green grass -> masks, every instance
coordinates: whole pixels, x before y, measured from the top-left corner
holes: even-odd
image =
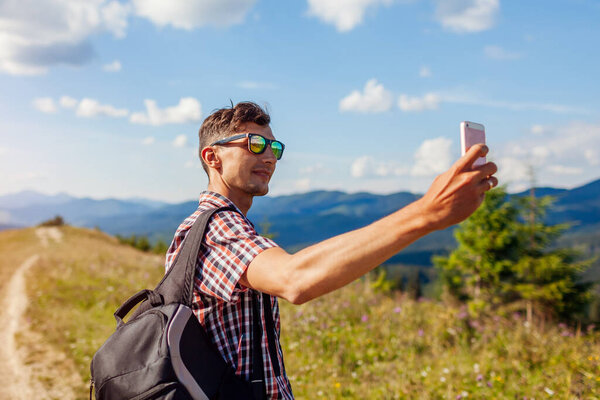
[[[282,339],[287,368],[295,395],[299,398],[352,399],[449,399],[465,398],[486,399],[535,399],[552,397],[563,399],[600,399],[600,333],[592,331],[585,335],[565,326],[527,327],[523,319],[517,316],[504,317],[496,316],[474,321],[461,309],[430,301],[415,302],[397,294],[375,293],[369,284],[358,281],[341,290],[299,307],[282,303]]]
[[[377,293],[366,281],[358,281],[340,290],[298,307],[281,300],[282,342],[288,374],[297,399],[546,399],[600,399],[600,332],[547,324],[543,329],[537,326],[526,327],[523,318],[492,316],[475,321],[459,308],[432,301],[415,302],[397,293]],[[53,244],[47,249],[35,248],[42,258],[30,273],[29,290],[31,300],[29,317],[46,339],[73,359],[82,378],[79,398],[86,398],[91,356],[114,330],[115,322],[112,315],[116,308],[132,294],[145,287],[153,288],[163,274],[163,258],[140,252],[100,232],[64,227],[62,244]],[[32,252],[32,230],[21,233],[1,234],[0,254],[8,250],[13,252],[8,259],[18,262]],[[22,251],[15,242],[21,242]],[[5,269],[10,264],[0,264]]]

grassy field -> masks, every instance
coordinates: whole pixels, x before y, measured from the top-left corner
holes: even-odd
[[[600,331],[584,327],[579,330],[565,326],[529,327],[519,315],[493,316],[479,320],[472,320],[464,310],[435,302],[410,300],[397,293],[377,293],[368,281],[358,281],[341,290],[301,306],[281,302],[282,336],[287,372],[297,399],[543,399],[600,399]],[[33,326],[52,344],[63,351],[73,360],[81,377],[80,398],[87,398],[90,356],[114,330],[115,322],[112,313],[128,297],[144,287],[152,288],[163,274],[163,258],[137,251],[98,231],[62,227],[63,240],[46,248],[38,247],[33,229],[0,232],[0,277],[9,276],[10,268],[36,251],[42,258],[29,274],[30,318]]]

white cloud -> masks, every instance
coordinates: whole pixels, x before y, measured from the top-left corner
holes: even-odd
[[[371,177],[375,176],[379,177],[408,175],[410,169],[395,162],[376,160],[370,156],[361,156],[352,163],[350,172],[352,177],[356,178]]]
[[[90,35],[106,32],[112,33],[112,35],[119,38],[125,35],[129,7],[117,1],[95,0],[86,1],[74,0],[21,0],[0,2],[0,71],[16,75],[34,75],[46,73],[49,67],[60,64],[79,65],[89,62],[94,55],[94,50],[89,40]]]
[[[45,113],[54,113],[58,111],[58,109],[53,99],[49,97],[43,97],[39,98],[35,98],[32,103],[32,104],[37,110],[42,112]]]
[[[487,30],[493,27],[499,10],[499,0],[436,0],[436,6],[435,17],[441,23],[443,27],[449,30],[460,33],[472,33]]]
[[[103,66],[103,70],[107,71],[108,72],[117,72],[121,70],[122,68],[122,66],[119,60],[114,60],[112,63],[106,64]]]
[[[446,103],[463,104],[488,107],[499,108],[515,111],[543,111],[560,114],[593,114],[590,110],[582,107],[551,103],[526,102],[514,101],[492,100],[480,96],[475,93],[457,94],[448,93],[446,94],[440,94],[440,100]]]
[[[541,135],[544,133],[545,129],[543,125],[536,124],[531,127],[531,133],[533,133],[535,135]]]
[[[346,32],[351,30],[363,21],[364,16],[368,8],[373,9],[382,5],[389,6],[394,0],[308,0],[309,9],[308,15],[317,17],[323,22],[335,25],[338,32]]]
[[[351,168],[351,176],[358,178],[366,176],[372,169],[372,165],[374,162],[373,158],[369,156],[362,156],[357,159],[352,163]]]
[[[437,94],[433,93],[429,93],[421,97],[409,97],[405,94],[400,95],[398,102],[398,106],[402,111],[409,112],[418,112],[426,110],[433,110],[437,109],[441,101],[441,97]]]
[[[69,96],[64,96],[60,97],[59,102],[60,106],[64,108],[74,108],[78,105],[78,100]]]
[[[126,109],[118,109],[111,105],[103,104],[99,103],[97,100],[89,98],[85,98],[80,101],[76,111],[76,115],[80,117],[110,116],[111,117],[126,117],[130,112]]]
[[[352,111],[366,113],[375,113],[389,111],[393,104],[393,97],[391,92],[387,91],[382,84],[378,84],[376,79],[370,79],[365,85],[363,94],[357,90],[354,91],[340,101],[339,106],[340,111]]]
[[[512,52],[508,51],[503,48],[499,46],[493,45],[489,45],[484,47],[484,52],[485,56],[492,59],[501,60],[508,60],[521,58],[522,55],[520,53]]]
[[[419,76],[425,78],[431,77],[432,75],[432,73],[429,67],[427,66],[422,66],[419,71]]]
[[[430,176],[439,174],[445,171],[451,166],[453,161],[452,148],[452,140],[442,137],[438,137],[440,138],[425,140],[418,149],[415,154],[415,163],[411,170],[411,175],[416,176]]]
[[[308,191],[311,187],[311,180],[308,178],[301,178],[303,179],[299,179],[294,182],[294,185],[297,190],[304,191]]]
[[[597,149],[600,149],[600,125],[580,122],[573,122],[563,126],[544,126],[542,137],[532,129],[533,132],[509,143],[501,148],[495,150],[499,155],[496,162],[499,167],[498,175],[501,180],[511,184],[513,189],[528,186],[531,179],[529,170],[533,170],[537,184],[564,187],[570,187],[597,178],[600,174],[600,161]]]
[[[142,140],[142,144],[145,145],[153,145],[151,144],[155,143],[155,138],[150,136],[148,137],[147,137]]]
[[[176,28],[188,30],[208,25],[225,27],[243,22],[248,12],[257,0],[181,0],[177,1],[149,0],[133,0],[132,3],[137,15],[148,19],[160,27],[171,25]]]
[[[584,157],[588,162],[590,166],[596,166],[600,165],[600,155],[597,149],[585,149],[584,152]]]
[[[583,170],[582,168],[566,166],[562,165],[550,165],[549,167],[548,165],[548,170],[553,173],[559,175],[577,175],[582,174]]]
[[[302,174],[322,174],[330,171],[329,170],[322,162],[318,162],[312,165],[306,165],[299,169],[299,173]]]
[[[157,107],[156,101],[149,99],[144,100],[146,111],[133,113],[130,118],[130,122],[140,124],[147,124],[157,126],[167,124],[178,124],[199,121],[202,117],[202,109],[199,101],[191,97],[181,98],[177,105],[161,109]]]
[[[184,147],[187,143],[187,137],[185,134],[181,134],[176,137],[172,143],[174,147]]]
[[[8,149],[5,147],[0,147],[0,155],[4,155],[4,154],[8,153]]]

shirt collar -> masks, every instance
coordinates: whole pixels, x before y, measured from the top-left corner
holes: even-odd
[[[219,193],[207,190],[200,193],[199,200],[200,205],[205,202],[209,203],[217,207],[233,207],[243,215],[244,215],[239,209],[231,200]]]

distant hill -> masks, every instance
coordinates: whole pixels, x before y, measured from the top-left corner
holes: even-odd
[[[346,193],[338,191],[316,191],[307,193],[273,197],[257,197],[248,215],[261,233],[266,229],[275,234],[277,243],[291,252],[325,239],[366,225],[418,199],[422,195],[405,192],[383,195],[368,193]],[[111,199],[104,200],[80,199],[66,195],[45,197],[35,191],[7,196],[0,196],[0,214],[9,215],[10,219],[1,222],[12,225],[32,225],[59,214],[71,225],[88,227],[97,227],[111,234],[129,235],[134,234],[147,236],[153,241],[161,239],[169,243],[180,222],[197,208],[196,200],[175,204],[169,204],[138,199],[119,200]],[[565,189],[544,187],[535,189],[536,196],[553,195],[557,201],[548,216],[548,223],[572,222],[571,233],[596,232],[600,229],[600,179],[590,183],[574,189]],[[419,265],[430,265],[431,255],[446,252],[455,246],[451,228],[423,237],[389,262]],[[514,196],[529,195],[528,190]],[[16,207],[18,198],[22,201],[21,207]]]

